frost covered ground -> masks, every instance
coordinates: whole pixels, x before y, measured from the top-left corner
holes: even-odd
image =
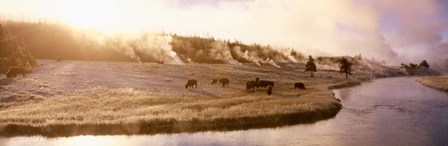
[[[332,70],[316,72],[314,78],[309,78],[309,73],[305,73],[301,63],[278,63],[283,68],[278,68],[271,66],[258,66],[254,64],[235,65],[225,64],[191,64],[177,65],[146,63],[69,61],[39,60],[39,66],[25,78],[6,79],[4,75],[0,77],[0,135],[47,135],[52,136],[90,134],[130,134],[216,130],[245,129],[250,128],[279,126],[307,122],[334,117],[341,107],[340,103],[335,99],[328,87],[341,87],[345,84],[356,83],[372,75],[363,73],[355,73],[350,80],[346,80],[344,75]],[[275,85],[272,96],[268,96],[265,89],[254,91],[247,91],[244,84],[249,80],[254,80],[258,75],[261,79],[274,81]],[[230,86],[211,85],[212,78],[226,77],[230,79]],[[188,79],[195,79],[199,81],[197,89],[185,89],[185,84]],[[304,82],[307,90],[294,90],[294,82]]]

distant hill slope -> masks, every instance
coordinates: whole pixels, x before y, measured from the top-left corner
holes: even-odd
[[[108,50],[102,50],[98,48],[100,47],[94,45],[93,41],[89,42],[88,40],[82,40],[82,38],[78,39],[74,37],[73,32],[70,28],[59,25],[51,24],[34,23],[14,22],[3,22],[4,27],[8,29],[10,33],[24,41],[28,45],[28,49],[36,58],[45,59],[62,59],[85,60],[111,60],[130,61],[131,59],[121,53]]]
[[[58,59],[81,60],[118,61],[150,62],[174,64],[195,63],[218,64],[232,64],[253,63],[257,65],[268,65],[278,67],[286,66],[293,62],[304,63],[306,60],[302,53],[290,48],[275,48],[268,45],[250,44],[246,44],[236,41],[232,42],[227,40],[218,40],[211,37],[207,38],[194,36],[181,36],[174,34],[152,34],[144,33],[131,35],[127,34],[104,35],[103,33],[88,31],[77,31],[73,29],[62,25],[42,23],[8,22],[0,22],[9,32],[25,42],[28,46],[27,49],[35,56],[40,59]],[[403,75],[403,70],[396,67],[387,67],[384,62],[366,59],[360,56],[351,57],[347,56],[354,64],[355,73],[363,71],[363,75],[369,74],[373,77],[382,77]],[[318,70],[324,70],[335,71],[339,70],[338,61],[341,57],[336,57],[320,56],[316,61]]]
[[[403,69],[398,66],[388,66],[385,62],[372,59],[368,59],[364,58],[360,55],[358,55],[353,57],[349,56],[345,56],[333,57],[323,56],[317,57],[316,62],[318,70],[331,71],[339,71],[339,60],[344,57],[348,59],[349,61],[353,63],[353,70],[354,75],[358,75],[360,79],[382,78],[385,77],[405,76],[407,75],[404,69]]]
[[[0,22],[9,29],[11,33],[18,37],[28,44],[28,50],[38,58],[47,59],[98,60],[133,61],[168,63],[229,63],[233,64],[244,63],[268,64],[275,65],[275,62],[295,62],[303,58],[302,54],[289,48],[281,49],[255,44],[248,45],[238,42],[234,42],[219,40],[212,38],[208,38],[160,34],[140,34],[136,36],[117,35],[115,36],[106,36],[96,32],[80,32],[61,25],[41,23],[7,22]]]

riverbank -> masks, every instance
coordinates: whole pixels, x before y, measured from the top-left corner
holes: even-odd
[[[316,78],[310,78],[308,73],[303,72],[302,64],[283,64],[281,68],[266,66],[261,67],[251,64],[243,65],[207,64],[170,65],[115,62],[94,62],[72,61],[57,62],[51,61],[40,61],[40,66],[26,78],[7,79],[3,77],[0,79],[2,83],[0,103],[0,136],[42,135],[52,137],[82,135],[118,135],[190,132],[214,130],[221,131],[273,127],[303,123],[309,123],[334,117],[342,107],[329,89],[332,89],[360,83],[356,80],[345,80],[343,75],[335,71],[322,71],[315,73]],[[266,80],[271,80],[275,82],[275,87],[272,96],[267,95],[265,88],[257,91],[246,91],[245,82],[257,76]],[[230,86],[224,88],[219,85],[210,85],[211,78],[226,77],[231,80]],[[185,81],[192,78],[199,80],[198,89],[184,89]],[[294,82],[304,82],[307,90],[294,90]]]
[[[417,83],[418,82],[424,85],[441,91],[448,92],[448,76],[436,76],[434,77],[425,77],[417,79]]]

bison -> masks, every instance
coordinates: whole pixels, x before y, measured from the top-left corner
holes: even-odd
[[[305,87],[304,83],[299,82],[295,83],[294,87],[295,85],[295,89],[299,88],[300,89],[305,89]]]
[[[218,81],[219,79],[217,77],[216,79],[212,79],[212,80],[211,84],[215,84],[219,82]]]
[[[257,84],[255,81],[247,81],[246,84],[246,89],[249,90],[254,90],[256,88]]]
[[[219,81],[222,85],[224,87],[229,85],[230,81],[228,78],[221,78]]]
[[[269,85],[267,88],[267,94],[269,95],[273,94],[272,93],[273,86]]]
[[[185,86],[186,89],[191,88],[197,88],[197,80],[191,79],[192,80],[188,80],[186,85]]]
[[[6,74],[8,78],[13,78],[17,77],[18,74],[22,74],[23,77],[26,77],[26,70],[24,68],[16,67],[10,67],[7,73]]]
[[[270,86],[274,87],[274,82],[273,81],[261,80],[257,83],[256,87],[259,88],[261,87],[266,88],[269,86]]]

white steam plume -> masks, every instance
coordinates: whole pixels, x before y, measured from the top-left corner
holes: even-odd
[[[172,46],[170,44],[172,41],[172,37],[167,35],[162,35],[147,33],[138,35],[126,35],[124,34],[108,36],[101,36],[100,42],[101,46],[106,49],[113,49],[124,54],[129,57],[135,59],[140,62],[143,61],[142,58],[149,58],[153,61],[164,63],[173,64],[184,64],[177,55],[177,53],[172,50]]]
[[[222,41],[216,41],[212,43],[209,55],[210,56],[215,59],[223,61],[229,64],[242,64],[234,59],[231,54],[230,49],[226,43]]]
[[[242,58],[254,63],[259,66],[261,66],[260,61],[261,59],[257,57],[256,56],[255,58],[256,54],[252,52],[252,53],[248,50],[242,51],[241,48],[242,47],[236,46],[234,48],[235,51],[238,55],[238,57]]]

